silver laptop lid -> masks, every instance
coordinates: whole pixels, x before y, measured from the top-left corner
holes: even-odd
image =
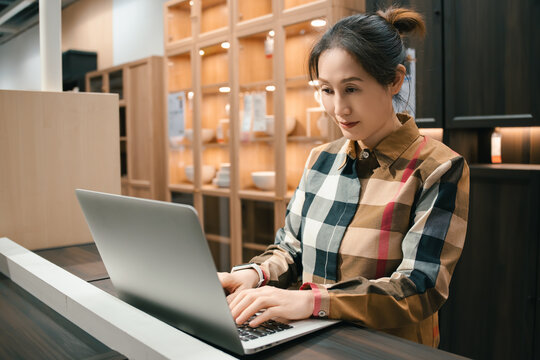
[[[223,291],[217,275],[215,266],[195,209],[191,206],[115,195],[77,189],[76,194],[97,247],[112,282],[120,297],[129,303],[195,336],[240,354],[244,352]]]

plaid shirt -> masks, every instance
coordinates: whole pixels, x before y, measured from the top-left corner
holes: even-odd
[[[301,181],[288,207],[285,226],[277,232],[275,244],[251,261],[260,264],[269,277],[269,285],[286,288],[299,281],[303,282],[302,289],[311,288],[315,296],[314,316],[348,320],[428,345],[437,346],[439,341],[437,312],[447,298],[450,279],[463,247],[467,227],[469,179],[468,167],[464,159],[443,144],[420,134],[413,119],[406,115],[398,114],[402,126],[384,139],[373,149],[360,149],[358,142],[343,138],[313,149],[307,161]]]

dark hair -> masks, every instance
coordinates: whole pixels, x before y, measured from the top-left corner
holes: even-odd
[[[341,19],[327,31],[311,50],[308,62],[309,75],[311,80],[317,79],[319,75],[318,63],[321,54],[326,50],[334,48],[341,48],[350,53],[377,82],[384,86],[391,84],[395,77],[397,64],[404,64],[406,53],[401,37],[412,32],[423,36],[425,32],[425,25],[422,16],[416,12],[408,9],[391,7],[383,11],[379,11],[375,14],[358,14]]]

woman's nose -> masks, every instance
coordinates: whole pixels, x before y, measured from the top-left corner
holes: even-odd
[[[351,114],[351,109],[349,105],[342,96],[336,95],[334,98],[334,111],[336,115],[341,116],[346,116]]]

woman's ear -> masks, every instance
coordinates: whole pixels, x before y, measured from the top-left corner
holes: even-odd
[[[404,81],[404,80],[406,73],[406,69],[404,65],[400,64],[396,67],[396,72],[395,77],[393,81],[390,85],[389,87],[392,95],[394,95],[398,94]]]

